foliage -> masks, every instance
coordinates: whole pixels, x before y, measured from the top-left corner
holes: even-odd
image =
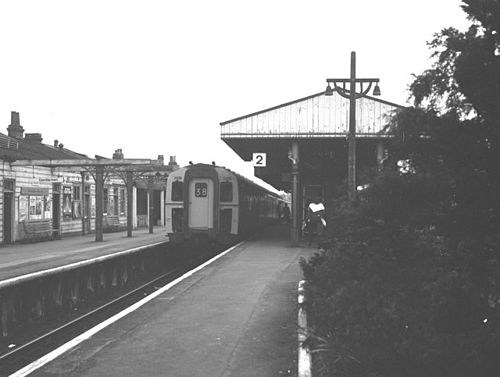
[[[453,28],[447,28],[436,34],[429,45],[433,52],[432,56],[435,60],[431,68],[416,77],[410,88],[416,106],[421,106],[427,99],[427,107],[439,112],[451,112],[466,113],[471,104],[479,115],[480,119],[497,125],[500,118],[500,109],[498,102],[500,91],[500,58],[499,53],[500,39],[500,2],[496,0],[463,0],[463,8],[474,23],[466,32],[460,32]]]
[[[500,318],[496,310],[500,296],[496,282],[499,276],[497,255],[494,248],[498,246],[498,241],[488,244],[465,240],[455,244],[442,234],[441,228],[448,225],[447,180],[436,180],[421,173],[401,175],[390,171],[378,178],[354,206],[341,198],[337,201],[335,214],[331,220],[334,230],[329,248],[302,265],[309,284],[307,294],[310,301],[309,309],[316,332],[329,341],[328,353],[319,357],[320,363],[330,364],[328,370],[336,376],[493,376],[498,374],[500,362],[497,356],[500,349]]]
[[[314,339],[323,338],[329,346],[317,355],[315,366],[325,366],[325,374],[340,376],[497,376],[500,369],[500,140],[500,68],[499,62],[500,2],[496,0],[464,0],[463,7],[474,24],[465,32],[445,28],[430,43],[435,61],[430,69],[416,77],[410,88],[416,107],[404,110],[395,116],[390,128],[394,136],[386,169],[374,179],[355,203],[341,197],[329,208],[331,232],[328,249],[301,263],[308,284],[309,311],[317,338],[310,338],[314,349]],[[410,160],[412,173],[403,174],[395,168],[397,160]]]

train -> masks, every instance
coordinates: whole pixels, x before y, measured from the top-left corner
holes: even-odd
[[[228,169],[214,164],[197,163],[180,168],[169,174],[167,181],[165,208],[167,234],[171,243],[177,243],[202,239],[209,240],[219,244],[228,244],[249,235],[259,228],[279,220],[281,210],[286,202],[283,197]]]

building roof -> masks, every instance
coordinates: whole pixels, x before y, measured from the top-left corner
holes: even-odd
[[[326,96],[324,91],[309,96],[220,123],[221,127],[221,138],[225,140],[239,138],[251,139],[256,138],[330,138],[334,137],[343,138],[348,134],[349,114],[349,100],[343,97],[333,90],[333,96]],[[356,127],[357,137],[382,137],[390,116],[393,112],[404,107],[399,105],[370,96],[364,96],[356,100]]]
[[[220,123],[221,139],[245,161],[251,161],[255,153],[266,153],[266,166],[256,166],[254,170],[255,175],[276,188],[287,191],[291,190],[292,162],[289,156],[292,142],[300,143],[300,158],[304,183],[308,180],[309,184],[318,184],[318,177],[328,177],[332,181],[341,181],[346,175],[347,158],[346,139],[350,131],[350,101],[335,90],[330,97],[324,91]],[[355,100],[355,112],[358,165],[368,164],[372,160],[379,143],[390,137],[387,127],[392,115],[404,107],[372,96],[363,96]]]
[[[73,151],[63,147],[59,144],[58,146],[43,144],[40,139],[20,139],[11,137],[0,132],[0,159],[8,161],[23,160],[61,159],[88,159],[88,156]]]

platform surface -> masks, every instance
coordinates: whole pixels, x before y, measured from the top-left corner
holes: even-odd
[[[33,373],[32,376],[87,376],[104,377],[108,376],[239,377],[257,376],[262,377],[297,376],[297,283],[303,278],[299,262],[300,257],[309,257],[314,249],[290,247],[287,234],[268,230],[257,239],[246,242],[136,310]]]
[[[148,229],[133,230],[132,237],[127,237],[127,232],[105,233],[102,242],[95,242],[95,233],[83,236],[69,236],[59,240],[46,241],[33,243],[4,245],[0,247],[0,281],[39,271],[61,266],[143,246],[169,241],[163,227],[155,227],[151,235]]]

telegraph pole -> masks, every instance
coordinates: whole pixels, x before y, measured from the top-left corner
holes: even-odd
[[[328,85],[325,92],[325,96],[332,96],[334,91],[343,97],[349,100],[349,127],[347,135],[348,143],[348,163],[347,170],[348,196],[349,200],[355,200],[357,191],[356,182],[356,100],[365,96],[369,91],[373,83],[377,83],[373,91],[373,95],[380,96],[380,89],[378,85],[379,78],[356,78],[356,56],[355,52],[351,52],[350,79],[327,79]],[[360,93],[356,93],[356,85],[360,83]],[[347,83],[349,83],[349,89],[344,88]],[[365,90],[363,84],[369,84]],[[334,86],[333,90],[330,86],[331,82]]]

